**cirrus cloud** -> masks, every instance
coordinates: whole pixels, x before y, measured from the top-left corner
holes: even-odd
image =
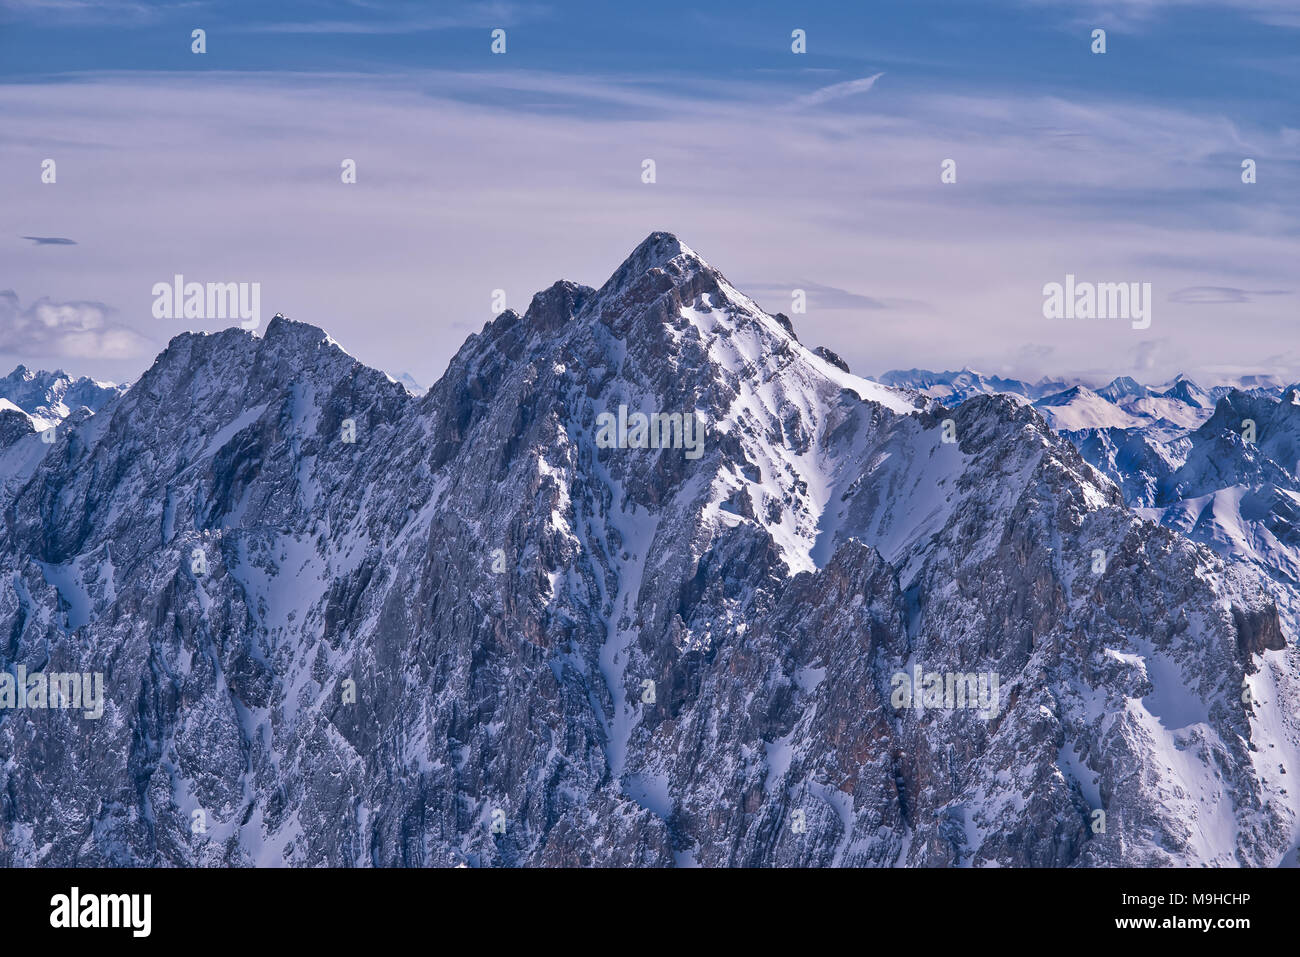
[[[822,87],[803,97],[798,100],[798,105],[802,107],[814,106],[853,95],[870,91],[874,86],[876,81],[885,73],[879,72],[870,76]]]
[[[1280,296],[1289,294],[1288,290],[1249,290],[1235,287],[1219,286],[1194,286],[1179,289],[1171,293],[1168,298],[1170,302],[1190,304],[1224,304],[1247,303],[1254,301],[1255,296]]]

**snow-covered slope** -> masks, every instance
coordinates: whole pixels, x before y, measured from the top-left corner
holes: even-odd
[[[259,338],[242,330],[178,336],[132,388],[91,417],[65,424],[47,455],[7,498],[0,540],[0,621],[5,666],[104,672],[107,704],[99,722],[58,711],[0,711],[0,864],[585,865],[978,865],[1275,864],[1297,846],[1296,746],[1294,625],[1267,575],[1147,520],[1021,397],[982,394],[957,403],[857,377],[798,339],[673,235],[651,234],[599,290],[563,281],[536,295],[523,316],[507,310],[469,339],[423,397],[355,361],[318,328],[277,317]],[[992,708],[904,707],[895,700],[896,675],[923,672],[984,675],[1000,688]],[[608,441],[600,422],[642,414],[695,416],[703,443]]]
[[[1081,385],[1039,400],[1034,404],[1055,430],[1067,432],[1079,431],[1084,429],[1113,428],[1125,429],[1140,426],[1142,420],[1128,413],[1124,409],[1097,393]]]

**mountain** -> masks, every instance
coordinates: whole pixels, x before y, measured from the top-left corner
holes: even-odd
[[[1142,515],[1209,546],[1232,561],[1253,564],[1283,585],[1279,596],[1284,605],[1294,604],[1293,588],[1300,584],[1300,533],[1296,511],[1300,501],[1300,423],[1294,422],[1297,390],[1275,375],[1247,375],[1207,391],[1182,374],[1168,384],[1149,387],[1123,375],[1095,392],[1079,382],[1033,403],[1057,432],[1074,443],[1085,459],[1120,486],[1125,502]],[[916,370],[893,376],[893,381],[923,384],[943,375]],[[1244,438],[1246,422],[1254,421],[1258,440]],[[1007,386],[1012,397],[1024,394],[1020,384]]]
[[[1121,405],[1125,400],[1141,399],[1146,398],[1150,393],[1147,388],[1129,376],[1115,377],[1106,387],[1098,390],[1097,394],[1110,401]]]
[[[406,388],[408,392],[417,397],[422,396],[427,390],[417,382],[411,374],[404,372],[395,380]]]
[[[934,398],[954,404],[975,396],[999,394],[1037,399],[1063,391],[1072,384],[1065,381],[1045,377],[1032,384],[1018,379],[989,375],[965,368],[960,371],[935,372],[921,369],[891,370],[877,378],[881,383],[900,388],[915,390]]]
[[[1160,397],[1176,400],[1192,407],[1200,409],[1213,407],[1214,401],[1208,394],[1189,379],[1180,375],[1174,381],[1167,390],[1159,393]]]
[[[60,370],[53,372],[33,371],[20,364],[7,376],[0,379],[0,503],[5,502],[21,484],[27,481],[50,446],[40,440],[36,434],[83,420],[126,391],[127,387],[83,377],[73,378]]]
[[[1279,584],[1278,599],[1285,608],[1295,606],[1300,579],[1300,423],[1296,420],[1297,390],[1275,375],[1247,375],[1207,391],[1182,374],[1168,384],[1149,387],[1123,376],[1095,392],[1080,383],[1033,403],[1058,433],[1076,445],[1084,459],[1118,484],[1125,502],[1137,512],[1217,551],[1230,561],[1254,565]],[[895,376],[893,381],[925,384],[938,374],[915,370]],[[1247,439],[1246,423],[1255,422],[1255,439]],[[1010,395],[1021,396],[1022,388],[1012,384]]]
[[[1071,438],[1077,434],[1099,430],[1145,430],[1151,435],[1170,440],[1195,428],[1210,416],[1213,402],[1189,380],[1180,379],[1166,392],[1157,392],[1128,377],[1118,377],[1097,392],[1082,384],[1076,384],[1053,394],[1043,395],[1033,402],[1055,430]]]
[[[73,378],[60,370],[54,372],[32,371],[19,364],[7,377],[0,378],[0,410],[17,408],[27,414],[38,431],[44,430],[64,420],[72,411],[84,407],[95,413],[110,400],[125,391],[126,387],[82,377]]]
[[[1035,388],[1019,380],[990,376],[966,369],[956,372],[949,371],[936,373],[925,370],[891,370],[880,376],[879,381],[887,385],[919,391],[933,398],[955,404],[977,395],[1003,394],[1033,397],[1038,394]]]
[[[1152,427],[1166,439],[1195,429],[1209,417],[1217,400],[1235,389],[1258,395],[1276,397],[1285,388],[1279,376],[1243,376],[1230,385],[1205,390],[1183,375],[1161,386],[1147,386],[1128,376],[1118,376],[1105,386],[1095,389],[1087,382],[1043,378],[1033,385],[1022,380],[988,375],[966,368],[959,372],[936,372],[920,369],[888,371],[879,378],[882,383],[919,392],[952,405],[981,394],[1000,394],[1031,400],[1055,428],[1064,433],[1106,428],[1143,429]]]
[[[766,313],[672,234],[651,233],[599,290],[560,281],[471,335],[424,397],[356,361],[319,328],[277,317],[260,337],[240,329],[177,336],[131,389],[71,422],[0,502],[0,654],[8,670],[103,673],[103,718],[64,709],[0,710],[0,864],[450,866],[572,865],[932,866],[1275,865],[1296,847],[1298,731],[1284,711],[1300,692],[1292,613],[1271,576],[1135,514],[1119,489],[1022,399],[981,393],[955,405],[855,376],[797,341],[787,320]]]
[[[1148,470],[1154,481],[1151,494],[1133,500],[1149,517],[1211,547],[1227,557],[1258,566],[1285,586],[1278,590],[1284,605],[1294,604],[1300,581],[1300,394],[1293,386],[1277,397],[1233,390],[1218,401],[1209,420],[1179,441],[1176,453],[1165,455],[1162,467]],[[1130,476],[1140,471],[1133,462],[1116,462],[1116,471]]]
[[[1082,385],[1077,385],[1059,393],[1039,399],[1034,405],[1055,431],[1074,432],[1086,429],[1111,428],[1126,429],[1142,425],[1143,421],[1106,397]]]

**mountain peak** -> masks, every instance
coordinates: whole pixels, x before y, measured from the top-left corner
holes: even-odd
[[[657,270],[673,274],[675,278],[685,278],[702,270],[713,271],[711,267],[692,249],[671,233],[663,231],[654,231],[638,245],[618,268],[600,290],[604,293],[628,286],[647,274]]]
[[[645,263],[649,269],[657,265],[662,267],[682,254],[698,258],[692,249],[682,242],[672,233],[665,231],[653,231],[633,251],[628,258],[629,262],[633,261]]]
[[[1134,397],[1142,398],[1150,395],[1150,390],[1130,376],[1122,375],[1116,377],[1104,388],[1097,390],[1098,394],[1113,402],[1119,402],[1125,398]]]
[[[351,355],[323,329],[310,323],[292,319],[278,312],[267,325],[263,337],[266,343],[283,342],[293,349],[300,349],[305,353],[312,349],[322,346],[333,347],[347,355]]]

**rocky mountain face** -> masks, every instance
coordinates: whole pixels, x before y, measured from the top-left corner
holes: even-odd
[[[1147,387],[1125,376],[1095,391],[1080,383],[1032,401],[1052,427],[1076,446],[1085,459],[1120,486],[1125,502],[1141,514],[1211,547],[1231,561],[1254,565],[1277,582],[1276,595],[1281,604],[1292,606],[1300,576],[1300,408],[1296,386],[1287,386],[1277,376],[1251,375],[1230,384],[1204,389],[1182,375],[1164,387]],[[919,386],[932,395],[959,374],[914,371],[888,374],[897,382]],[[1023,393],[1012,384],[1006,393],[1016,399]],[[965,371],[987,383],[996,380]]]
[[[946,406],[921,391],[869,382],[796,340],[786,317],[767,314],[673,235],[652,233],[599,290],[561,281],[472,335],[423,397],[354,360],[318,328],[277,317],[260,337],[241,330],[178,336],[130,390],[63,423],[52,446],[18,427],[0,462],[0,663],[8,671],[104,673],[103,718],[64,708],[0,708],[0,865],[922,866],[1187,864],[1274,865],[1296,857],[1300,682],[1293,612],[1277,578],[1138,515],[1112,482],[1021,397],[983,393]]]

